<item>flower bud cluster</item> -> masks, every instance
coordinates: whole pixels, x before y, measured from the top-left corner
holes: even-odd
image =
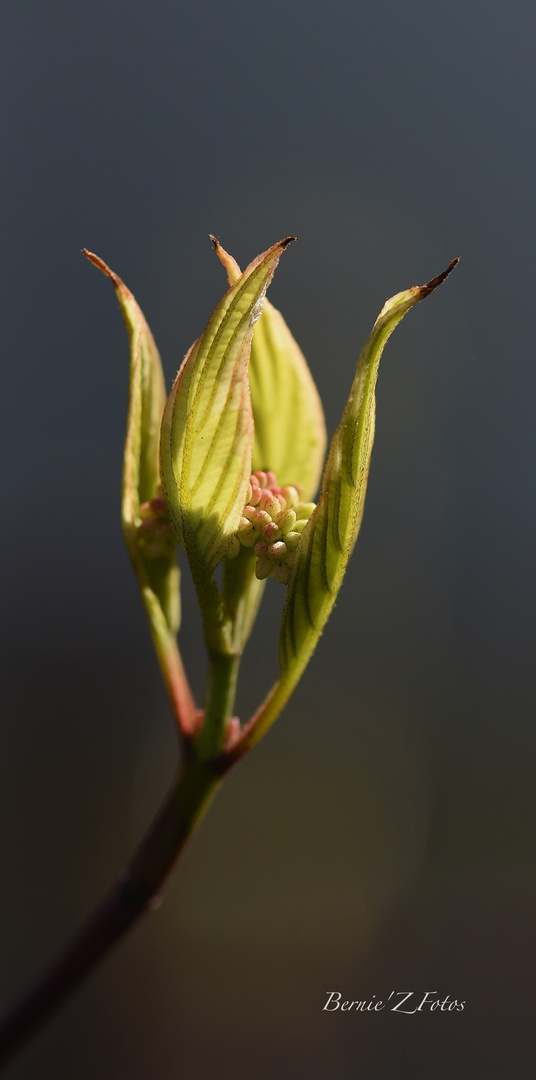
[[[138,542],[143,549],[145,555],[151,558],[155,558],[170,554],[175,547],[176,539],[170,519],[166,501],[164,497],[162,487],[159,486],[156,497],[140,505],[139,512],[141,520],[137,528],[137,534]]]
[[[288,584],[302,533],[315,507],[315,503],[301,503],[299,489],[293,486],[280,487],[273,471],[258,471],[251,474],[246,503],[238,529],[227,555],[232,558],[239,554],[240,545],[252,548],[257,556],[256,575],[260,581],[272,575],[283,584]]]

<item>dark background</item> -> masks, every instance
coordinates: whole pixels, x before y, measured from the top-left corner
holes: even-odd
[[[2,506],[0,990],[6,1005],[35,977],[104,892],[153,815],[175,768],[175,737],[119,527],[119,490],[127,388],[127,341],[112,288],[78,253],[86,245],[109,262],[137,295],[161,348],[168,381],[226,287],[207,237],[213,231],[243,264],[289,232],[301,238],[285,255],[270,293],[305,351],[324,399],[330,433],[340,417],[360,347],[387,295],[430,279],[459,254],[463,260],[444,288],[410,314],[387,348],[379,381],[377,434],[364,527],[340,597],[306,677],[268,739],[229,777],[174,879],[162,910],[135,931],[7,1073],[13,1080],[294,1079],[528,1080],[534,1076],[534,623],[534,365],[536,8],[529,2],[274,2],[5,0],[0,9],[2,362],[0,418]],[[323,1012],[328,990],[346,998],[386,997],[391,991],[437,992],[466,1002],[464,1012],[403,1015]],[[241,694],[243,717],[271,682],[282,590],[271,581]],[[181,647],[198,695],[203,681],[202,646],[187,574]]]

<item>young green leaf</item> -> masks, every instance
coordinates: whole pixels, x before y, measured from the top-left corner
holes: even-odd
[[[287,238],[256,258],[223,297],[214,312],[203,335],[194,345],[183,362],[165,408],[161,436],[161,464],[164,489],[177,534],[190,562],[194,578],[198,585],[211,573],[225,552],[237,528],[245,501],[251,468],[253,424],[248,378],[248,363],[254,327],[261,313],[264,296],[282,252],[293,238]]]
[[[187,731],[192,727],[195,709],[187,688],[175,639],[180,620],[179,570],[176,555],[176,544],[164,501],[160,492],[159,449],[160,424],[166,398],[164,378],[159,354],[149,327],[134,297],[122,281],[98,256],[84,249],[85,256],[113,282],[128,333],[130,345],[129,401],[123,467],[121,514],[124,537],[137,578],[157,653],[174,706],[183,729]]]
[[[249,375],[254,424],[253,469],[272,470],[276,475],[280,485],[299,485],[303,499],[308,502],[317,491],[326,445],[326,432],[322,404],[304,356],[279,311],[266,299],[261,317],[256,325],[251,348]],[[216,238],[212,237],[216,253],[227,271],[229,283],[233,284],[240,276],[240,268],[236,262],[222,247]]]
[[[374,433],[375,405],[375,389],[380,359],[386,342],[404,315],[442,283],[457,263],[456,258],[445,271],[426,285],[399,293],[386,302],[361,353],[348,400],[340,423],[332,438],[322,478],[319,502],[303,532],[283,611],[280,636],[280,657],[281,675],[264,703],[228,752],[238,757],[260,738],[278,715],[297,683],[315,648],[336,599],[348,561],[356,541],[363,513],[368,473]]]
[[[283,671],[290,671],[299,678],[315,647],[335,601],[349,559],[356,541],[363,513],[370,460],[374,435],[375,405],[375,389],[381,355],[388,339],[405,314],[418,302],[429,295],[446,277],[453,267],[453,262],[447,270],[424,286],[411,288],[394,296],[386,302],[361,353],[349,397],[340,423],[332,439],[322,478],[319,503],[303,533],[294,573],[289,587],[282,620],[280,643],[280,663]]]

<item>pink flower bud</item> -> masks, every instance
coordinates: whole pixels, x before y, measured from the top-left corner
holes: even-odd
[[[271,515],[264,510],[256,510],[253,518],[252,519],[254,525],[260,532],[264,526],[272,521]]]
[[[277,542],[270,544],[268,548],[268,554],[271,559],[277,562],[281,562],[284,561],[287,554],[287,548],[285,543],[281,541],[277,541]]]
[[[281,505],[278,499],[267,489],[261,495],[260,507],[268,513],[272,518],[281,512]]]
[[[276,523],[272,521],[265,526],[262,531],[264,537],[268,542],[272,543],[281,539],[282,535],[282,531],[281,530]]]

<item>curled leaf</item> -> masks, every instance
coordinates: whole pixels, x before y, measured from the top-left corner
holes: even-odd
[[[447,271],[424,286],[412,288],[393,297],[386,302],[361,353],[348,400],[340,423],[332,439],[322,478],[319,503],[303,533],[299,553],[283,613],[280,642],[280,661],[283,672],[291,669],[299,676],[314,649],[335,601],[349,559],[356,541],[363,513],[370,460],[374,435],[375,409],[375,390],[380,360],[387,340],[406,313],[418,302],[427,296],[442,282],[453,267],[453,262]]]
[[[165,384],[160,357],[150,329],[136,300],[120,278],[97,256],[84,249],[87,258],[103,272],[113,283],[129,336],[130,352],[129,400],[123,466],[121,517],[126,544],[135,566],[139,566],[158,597],[170,629],[176,634],[180,616],[178,582],[178,570],[173,544],[164,544],[162,554],[144,553],[144,529],[139,533],[142,517],[140,509],[157,499],[160,481],[159,468],[159,436],[161,419],[166,399]]]
[[[214,312],[204,333],[192,347],[181,367],[164,411],[161,436],[161,469],[165,493],[178,538],[187,555],[197,584],[212,571],[226,550],[236,530],[245,501],[251,466],[253,423],[248,380],[248,363],[254,327],[261,313],[264,296],[282,252],[293,238],[287,238],[256,258],[223,297]]]
[[[175,710],[183,731],[188,732],[194,727],[195,708],[187,686],[175,638],[180,622],[180,583],[175,541],[165,504],[160,491],[159,450],[160,424],[166,398],[164,378],[159,353],[145,318],[134,297],[122,280],[97,256],[84,249],[85,254],[113,283],[128,332],[130,345],[129,401],[123,465],[121,513],[123,533],[140,589],[156,650]]]
[[[299,485],[304,499],[309,500],[317,491],[326,445],[326,433],[322,404],[304,356],[279,311],[266,299],[262,315],[255,328],[251,349],[249,377],[254,423],[253,470],[273,470],[281,485]],[[223,248],[216,238],[212,237],[216,253],[226,269],[231,285],[241,273],[238,264]]]
[[[319,502],[303,532],[283,611],[280,635],[280,677],[256,715],[252,719],[230,752],[237,757],[261,738],[281,710],[297,683],[315,648],[336,599],[346,567],[356,541],[363,513],[369,466],[374,435],[375,407],[375,389],[380,359],[387,340],[406,313],[442,283],[457,263],[456,258],[445,271],[426,285],[399,293],[386,302],[360,355],[350,393],[341,421],[332,438],[322,477]]]

